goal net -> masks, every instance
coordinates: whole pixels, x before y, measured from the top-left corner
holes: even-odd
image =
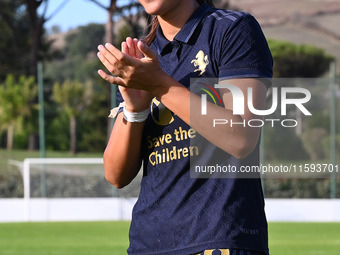
[[[135,180],[130,185],[123,189],[118,190],[105,180],[104,173],[104,167],[102,158],[28,158],[24,160],[23,166],[24,192],[24,197],[36,198],[40,197],[53,198],[100,197],[110,197],[114,196],[133,197],[137,197],[139,192],[139,183],[141,178],[141,174],[137,176]]]
[[[23,175],[25,212],[25,218],[30,219],[30,202],[31,198],[94,198],[117,197],[137,197],[139,193],[142,170],[137,176],[127,187],[119,190],[105,180],[103,158],[26,158],[23,163],[19,167]]]

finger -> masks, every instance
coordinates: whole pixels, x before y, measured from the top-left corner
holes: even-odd
[[[148,58],[155,59],[157,58],[157,55],[151,48],[141,41],[139,41],[137,45],[139,50]]]
[[[123,74],[120,70],[119,68],[118,68],[114,65],[100,52],[99,53],[98,51],[97,56],[99,59],[103,64],[109,72],[117,76],[122,76]]]
[[[108,74],[102,70],[98,70],[98,74],[105,80],[112,84],[118,85],[120,86],[124,86],[126,85],[122,79],[118,77],[114,77],[114,76]]]
[[[126,54],[130,55],[128,47],[126,42],[122,42],[122,47],[121,45],[122,51],[125,55]]]
[[[136,62],[132,61],[135,59],[131,57],[119,50],[111,44],[110,43],[106,43],[105,46],[106,48],[119,62],[124,63],[128,65],[132,65]]]
[[[104,62],[107,64],[105,65],[111,73],[114,69],[119,70],[123,68],[124,64],[117,59],[111,52],[102,45],[100,45],[99,44],[98,49],[101,55],[99,55],[97,54],[98,57],[102,57],[100,59],[104,65]],[[113,74],[117,75],[116,73]]]
[[[136,38],[133,39],[134,46],[136,50],[136,58],[140,59],[141,57],[142,59],[143,55],[141,51],[139,50],[137,45],[138,43],[138,39]]]
[[[128,37],[126,39],[126,43],[127,43],[129,50],[129,54],[130,52],[129,56],[134,57],[136,57],[136,52],[132,38]]]
[[[100,45],[97,47],[99,51],[110,63],[114,64],[118,62],[118,59],[106,48],[102,45]]]

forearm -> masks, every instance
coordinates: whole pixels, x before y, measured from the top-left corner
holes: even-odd
[[[123,117],[122,113],[118,114],[118,115],[107,146],[104,153],[104,157],[105,178],[111,183],[118,188],[121,188],[130,183],[137,174],[141,165],[141,145],[144,122],[136,123],[127,122]]]
[[[190,113],[190,125],[200,134],[210,142],[228,153],[240,159],[248,156],[254,149],[259,137],[260,129],[241,124],[247,122],[247,116],[234,115],[232,110],[221,107],[209,102],[207,104],[207,115],[201,115],[201,99],[199,96],[191,94],[190,97],[190,107],[189,105]],[[220,119],[227,120],[228,123],[221,125],[214,125],[215,119]],[[229,124],[234,123],[236,124]]]
[[[98,55],[103,63],[111,73],[115,74],[115,77],[99,71],[101,77],[113,84],[116,84],[124,87],[148,92],[151,95],[158,98],[164,105],[188,124],[209,141],[233,156],[240,158],[246,157],[253,149],[256,145],[260,132],[260,128],[253,128],[249,127],[221,125],[213,128],[212,123],[215,118],[222,118],[240,122],[249,120],[254,116],[244,104],[244,106],[247,112],[243,115],[233,115],[233,106],[228,102],[233,100],[230,92],[225,92],[226,96],[223,97],[224,107],[217,106],[208,103],[208,109],[209,114],[205,116],[199,116],[197,109],[201,108],[200,97],[191,94],[188,89],[171,77],[161,69],[157,58],[157,54],[146,45],[139,41],[135,48],[144,54],[144,58],[137,60],[128,56],[109,44],[105,47],[99,46],[100,53]],[[228,80],[242,91],[243,95],[247,95],[247,88],[253,88],[253,100],[255,109],[263,109],[265,103],[266,89],[265,85],[255,79],[249,78],[241,79]]]
[[[185,122],[193,128],[201,135],[210,142],[228,153],[238,158],[243,158],[252,152],[258,140],[260,129],[239,125],[218,125],[214,127],[213,126],[214,119],[226,119],[230,122],[237,123],[241,123],[251,117],[247,115],[243,116],[237,115],[233,115],[233,111],[207,102],[207,115],[201,115],[201,98],[191,92],[185,87],[171,78],[171,77],[163,79],[163,87],[158,90],[155,90],[154,93],[162,102],[166,106]]]

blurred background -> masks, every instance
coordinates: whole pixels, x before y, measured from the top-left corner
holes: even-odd
[[[102,67],[96,56],[97,45],[110,41],[118,47],[127,36],[141,38],[147,29],[150,19],[136,0],[0,0],[0,221],[10,221],[129,220],[131,208],[139,191],[140,174],[128,187],[118,191],[105,181],[101,159],[113,122],[107,118],[110,109],[115,106],[116,87],[105,82],[97,75],[97,70]],[[282,83],[278,86],[289,86],[304,87],[311,91],[312,98],[308,106],[314,116],[306,118],[291,110],[289,114],[301,122],[297,128],[264,127],[262,138],[262,164],[302,165],[314,163],[338,165],[340,158],[340,90],[339,85],[340,63],[340,0],[215,0],[217,7],[249,12],[258,20],[267,38],[274,60],[274,78],[289,78],[289,82]],[[302,205],[319,215],[317,209],[337,207],[340,211],[340,205],[326,204],[303,204],[308,199],[320,199],[324,202],[340,197],[340,186],[339,173],[329,172],[315,176],[305,175],[301,178],[276,177],[263,179],[263,189],[270,208],[272,199],[298,199],[295,205],[290,204],[290,211],[295,206]],[[66,203],[59,206],[51,204],[61,198],[93,198],[80,205],[78,200],[73,203],[78,209]],[[67,217],[56,212],[62,207],[72,209],[78,216]],[[86,211],[97,208],[98,213],[79,218],[79,207]],[[94,198],[100,199],[105,198],[123,198],[103,202],[103,207],[91,204]],[[298,212],[287,218],[275,218],[273,210],[268,213],[273,220],[289,220],[296,216]],[[29,158],[60,159],[55,161],[30,161]],[[109,206],[109,213],[101,216],[99,211],[107,210]],[[74,215],[69,210],[65,209],[65,214]],[[1,237],[0,233],[0,254],[11,254],[1,252]],[[65,158],[76,160],[66,162]],[[36,210],[45,211],[41,215]]]

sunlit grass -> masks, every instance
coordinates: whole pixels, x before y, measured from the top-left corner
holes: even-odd
[[[26,255],[52,255],[56,254],[65,255],[77,255],[81,254],[98,255],[117,255],[126,254],[126,250],[128,246],[128,231],[130,222],[55,222],[53,223],[4,223],[0,224],[0,253],[3,255],[15,254]],[[340,223],[276,223],[269,223],[269,243],[271,255],[335,255],[339,254],[340,246]]]

